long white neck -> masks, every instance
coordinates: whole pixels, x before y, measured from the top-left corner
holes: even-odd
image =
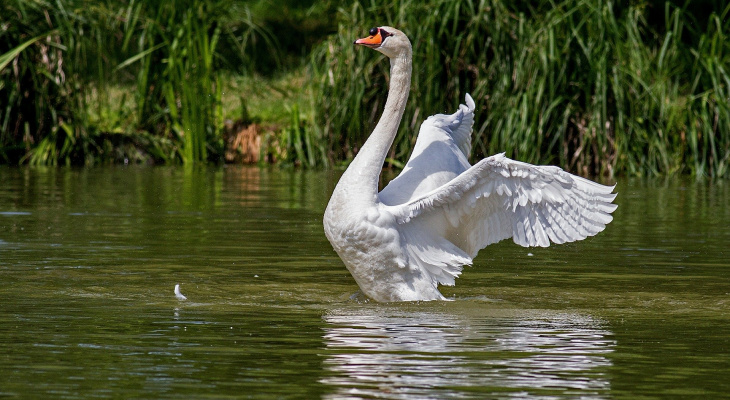
[[[385,159],[397,133],[406,105],[410,89],[412,66],[412,54],[410,47],[391,59],[390,78],[389,90],[383,113],[378,123],[371,134],[354,159],[341,179],[340,183],[348,182],[349,184],[358,186],[358,196],[367,201],[377,201],[378,184],[379,178]]]

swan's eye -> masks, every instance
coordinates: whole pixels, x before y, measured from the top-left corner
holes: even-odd
[[[379,31],[377,27],[374,27],[369,30],[369,32],[370,36],[374,36],[378,34],[378,30]]]
[[[388,37],[393,35],[392,34],[388,32],[383,29],[379,29],[379,31],[383,40]]]

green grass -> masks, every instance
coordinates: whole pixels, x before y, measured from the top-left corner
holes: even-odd
[[[289,72],[272,76],[227,74],[223,74],[222,79],[223,91],[222,96],[223,112],[226,118],[243,118],[252,122],[263,123],[278,127],[282,127],[290,122],[291,111],[294,106],[301,107],[311,99],[311,86],[306,84],[307,77],[303,69],[296,69]],[[305,118],[312,118],[311,106],[301,113],[306,114]],[[246,112],[242,111],[245,104]]]

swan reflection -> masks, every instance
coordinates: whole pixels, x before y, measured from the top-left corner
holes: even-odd
[[[616,346],[611,333],[597,319],[577,314],[552,314],[538,313],[506,316],[463,313],[384,308],[355,307],[330,311],[324,318],[328,325],[324,334],[327,351],[324,363],[329,376],[321,380],[333,390],[326,398],[366,398],[377,397],[408,399],[482,397],[488,394],[509,397],[553,398],[567,394],[583,398],[604,398],[611,386],[606,373],[612,362],[605,356]]]

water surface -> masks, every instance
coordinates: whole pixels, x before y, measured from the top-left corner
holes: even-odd
[[[1,168],[0,176],[0,397],[37,398],[391,398],[396,399],[503,398],[586,399],[684,397],[726,397],[730,389],[730,186],[724,183],[697,183],[685,180],[658,181],[620,180],[614,221],[603,234],[581,242],[544,249],[527,249],[505,242],[485,248],[453,287],[442,288],[451,302],[388,304],[362,303],[349,299],[358,288],[322,234],[321,216],[338,174],[236,167],[194,168],[115,167],[87,169]],[[172,292],[176,283],[189,300],[179,302]]]

